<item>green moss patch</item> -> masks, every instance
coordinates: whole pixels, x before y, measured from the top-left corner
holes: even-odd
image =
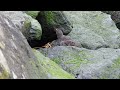
[[[112,62],[114,63],[109,66],[105,67],[105,68],[100,77],[102,79],[106,79],[110,78],[115,79],[120,79],[120,58],[119,58],[114,61]]]
[[[30,15],[31,17],[35,19],[37,16],[39,12],[40,11],[26,11],[26,14]]]
[[[73,76],[65,71],[58,65],[54,62],[48,58],[44,56],[38,51],[33,49],[33,51],[35,54],[35,55],[37,58],[39,62],[39,64],[40,64],[42,69],[48,77],[48,78],[61,79],[74,79],[74,76]]]
[[[3,67],[4,66],[0,64],[0,79],[9,79],[10,74],[7,72],[7,70]]]

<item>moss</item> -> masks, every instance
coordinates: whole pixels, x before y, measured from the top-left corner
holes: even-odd
[[[40,11],[26,11],[26,14],[30,15],[31,17],[35,19],[37,16],[39,12]]]
[[[27,71],[29,76],[28,79],[46,79],[47,76],[46,76],[41,68],[40,64],[39,64],[35,58],[35,60],[31,60],[31,58],[28,63],[27,61],[25,68],[26,66]]]
[[[10,75],[7,71],[3,66],[3,65],[0,64],[0,79],[9,79]]]
[[[3,49],[5,48],[5,46],[4,42],[0,42],[0,48]]]
[[[82,59],[80,55],[75,53],[74,54],[72,53],[67,54],[71,57],[70,59],[64,62],[64,64],[68,64],[73,66],[70,67],[70,71],[72,71],[72,72],[78,68],[81,68],[79,67],[83,64],[85,64],[89,63],[89,61],[83,57],[82,56]],[[68,53],[67,51],[66,54]]]
[[[120,79],[119,69],[120,67],[120,58],[119,58],[115,60],[112,65],[105,67],[105,68],[100,77],[102,79],[104,79],[113,78],[111,79],[115,78]],[[115,74],[116,73],[118,74]]]
[[[63,51],[64,56],[62,57],[63,56],[60,57],[58,56],[51,59],[59,65],[61,65],[64,70],[72,74],[74,74],[74,71],[80,68],[81,65],[90,63],[93,63],[86,59],[89,57],[94,57],[91,55],[85,55],[87,54],[83,51],[79,52],[81,53],[76,52],[72,53],[74,52],[67,51]]]
[[[28,40],[29,37],[29,31],[31,27],[31,23],[29,19],[25,20],[22,31],[24,35]]]
[[[25,20],[24,24],[24,28],[23,31],[24,29],[23,33],[25,37],[26,36],[27,39],[30,40],[40,40],[41,39],[42,31],[41,27],[38,21],[32,18],[29,18]]]
[[[55,16],[53,12],[51,11],[45,11],[45,15],[46,21],[48,25],[55,25]]]
[[[114,68],[120,68],[120,58],[116,59],[112,66]]]
[[[52,62],[53,61],[59,65],[60,65],[61,62],[59,58],[52,58]]]
[[[24,23],[25,30],[26,28],[27,30],[30,29],[31,25],[31,21],[28,19],[26,19]]]
[[[58,65],[54,62],[52,61],[48,58],[44,56],[38,51],[33,49],[33,51],[35,54],[38,60],[40,65],[41,65],[41,67],[44,72],[44,74],[48,76],[48,78],[62,79],[74,79],[74,76],[73,76],[65,71]]]
[[[30,30],[31,36],[29,37],[32,37],[36,40],[40,40],[41,39],[42,31],[41,26],[37,20],[33,19],[31,21],[31,32]],[[33,29],[34,29],[34,30],[33,31]]]

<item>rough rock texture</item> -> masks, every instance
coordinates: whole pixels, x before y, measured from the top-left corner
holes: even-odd
[[[32,52],[30,47],[27,42],[25,38],[22,34],[11,21],[11,20],[8,19],[4,16],[0,14],[0,78],[15,78],[13,79],[22,78],[20,79],[25,78],[40,78],[40,76],[38,72],[39,72],[39,68],[38,70],[36,66],[35,68],[32,64],[31,66],[31,62],[36,63],[38,63],[35,60],[34,54]],[[36,72],[34,69],[36,68]]]
[[[55,39],[56,39],[56,35],[54,29],[53,31],[53,27],[57,26],[58,25],[64,28],[63,33],[65,34],[69,34],[70,33],[72,29],[72,25],[71,24],[66,17],[61,11],[42,11],[40,12],[39,12],[38,16],[36,18],[40,23],[43,31],[42,36],[42,41],[46,43],[49,42],[50,42]]]
[[[40,49],[40,52],[44,54],[44,55],[48,57],[52,60],[59,64],[63,69],[72,74],[77,78],[82,79],[119,79],[120,77],[120,49],[102,48],[101,48],[97,50],[90,50],[83,48],[79,48],[72,46],[56,46],[56,47],[45,49]]]
[[[105,13],[110,14],[112,19],[115,23],[119,23],[120,21],[120,11],[102,11]]]
[[[103,11],[103,12],[111,15],[111,18],[115,23],[118,29],[120,29],[120,11]]]
[[[41,39],[42,31],[41,27],[37,20],[33,19],[32,17],[21,11],[0,11],[0,13],[6,16],[10,19],[11,19],[11,21],[15,24],[17,28],[21,30],[25,37],[29,40],[40,40]]]
[[[69,35],[70,37],[78,42],[80,42],[84,48],[91,49],[97,49],[102,47],[119,48],[120,42],[120,34],[119,29],[117,29],[115,24],[111,18],[110,15],[104,13],[99,11],[64,11],[64,13],[69,20],[73,25],[74,28],[73,29]]]
[[[35,55],[37,58],[39,62],[38,65],[41,65],[41,70],[43,71],[41,71],[44,75],[45,76],[49,79],[74,79],[74,77],[75,76],[71,75],[65,71],[58,65],[54,62],[48,58],[42,55],[39,51],[35,50],[32,51],[36,54]]]
[[[29,15],[33,18],[35,19],[40,11],[25,11],[25,13]]]
[[[61,66],[64,70],[74,75],[76,78],[81,79],[119,79],[120,77],[120,48],[120,34],[119,30],[116,26],[110,15],[104,13],[99,11],[64,11],[63,13],[65,14],[68,19],[73,25],[73,29],[68,36],[69,36],[74,40],[82,44],[83,48],[79,48],[74,46],[58,46],[42,49],[44,48],[39,49],[39,51]]]
[[[25,38],[21,32],[11,20],[7,17],[0,13],[0,79],[39,79],[58,78],[74,78],[74,77],[63,70],[56,64],[55,63],[50,61],[49,59],[44,57],[44,56],[39,53],[37,53],[37,51],[32,50],[27,42],[26,38]],[[57,74],[54,73],[58,72],[57,73]],[[34,51],[34,53],[32,52]],[[35,55],[33,54],[35,53]],[[62,76],[63,75],[65,76]]]

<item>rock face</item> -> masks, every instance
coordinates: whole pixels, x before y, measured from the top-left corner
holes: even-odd
[[[91,49],[97,49],[102,47],[119,48],[120,42],[120,34],[119,29],[117,29],[115,24],[112,20],[110,16],[111,15],[108,15],[99,11],[64,11],[64,13],[69,20],[73,25],[73,27],[74,27],[72,31],[69,35],[70,37],[78,42],[80,42],[84,48]]]
[[[77,78],[80,79],[119,79],[120,77],[120,49],[102,48],[101,48],[97,50],[90,50],[83,48],[79,48],[72,46],[67,46],[69,47],[63,46],[57,46],[52,48],[46,49],[41,49],[40,52],[44,54],[44,55],[48,57],[52,60],[59,64],[63,69],[72,74]]]
[[[64,33],[65,34],[69,34],[70,33],[72,29],[72,25],[71,24],[63,13],[64,12],[58,11],[42,11],[40,12],[39,12],[38,16],[36,18],[40,23],[43,31],[42,36],[42,41],[45,43],[53,41],[55,38],[56,40],[56,35],[54,29],[53,31],[53,27],[56,27],[54,26],[59,25],[64,28],[63,34]]]
[[[120,11],[102,11],[105,13],[110,14],[112,19],[115,23],[118,29],[120,29]]]
[[[41,39],[42,31],[41,27],[37,20],[33,19],[32,17],[21,11],[1,11],[0,13],[9,18],[10,20],[11,18],[11,21],[15,24],[17,28],[21,30],[24,35],[27,39],[27,40],[31,41],[32,40],[40,40]]]
[[[21,32],[21,30],[19,30],[9,17],[6,17],[1,11],[0,16],[0,79],[39,79],[60,78],[74,78],[73,76],[61,69],[58,65],[47,58],[46,59],[43,55],[36,51],[31,49],[26,39]],[[58,72],[57,73],[57,74],[54,73]],[[62,76],[63,75],[65,76]]]
[[[27,78],[40,78],[38,74],[34,73],[40,70],[34,70],[35,67],[29,63],[33,62],[36,63],[34,55],[31,50],[30,46],[28,45],[27,41],[18,28],[16,28],[16,27],[11,21],[1,14],[0,15],[0,68],[1,66],[0,73],[0,78],[13,78],[15,79],[20,78],[18,79]]]

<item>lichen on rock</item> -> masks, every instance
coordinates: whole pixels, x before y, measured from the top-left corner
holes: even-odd
[[[25,11],[25,13],[29,15],[33,18],[35,19],[40,11]]]
[[[74,76],[71,75],[65,71],[59,66],[54,62],[52,61],[48,58],[44,56],[38,51],[33,49],[33,53],[34,52],[36,57],[37,57],[39,64],[40,65],[42,70],[43,70],[44,74],[47,75],[48,78],[51,79],[49,78],[53,79],[51,78],[58,79],[74,79]]]
[[[73,29],[69,35],[70,37],[78,42],[79,42],[85,47],[83,48],[92,49],[97,49],[102,47],[105,48],[109,48],[107,47],[114,48],[119,48],[120,39],[119,41],[120,34],[119,30],[116,26],[112,19],[111,20],[111,16],[102,12],[98,11],[64,11],[64,13],[66,16],[70,21],[73,25],[74,28]]]
[[[47,57],[48,57],[52,60],[58,64],[66,71],[72,74],[77,78],[82,79],[99,79],[104,78],[113,79],[111,78],[119,79],[120,77],[119,78],[120,71],[119,67],[120,59],[119,60],[120,53],[120,49],[103,48],[101,48],[97,50],[90,50],[83,48],[79,48],[72,46],[58,46],[54,47],[46,49],[40,49],[38,50],[42,53]]]
[[[2,64],[0,64],[0,79],[9,79],[10,77],[10,73],[6,70]]]

